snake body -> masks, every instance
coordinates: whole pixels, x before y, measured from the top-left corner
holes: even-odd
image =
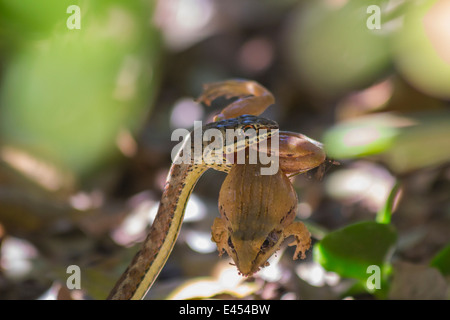
[[[175,158],[168,175],[156,217],[141,248],[108,296],[108,299],[117,300],[142,299],[150,288],[164,266],[172,250],[178,236],[183,219],[186,206],[191,193],[197,182],[204,172],[210,168],[226,172],[230,169],[230,165],[224,164],[214,164],[202,162],[178,163]],[[241,129],[250,126],[256,131],[258,138],[246,143],[247,148],[250,144],[269,138],[274,133],[278,131],[278,125],[274,121],[250,115],[244,115],[236,118],[223,120],[204,125],[201,129],[203,134],[207,129],[218,129],[225,138],[227,129]],[[190,149],[194,152],[194,130],[190,134],[192,139],[185,139],[185,143],[191,143]],[[224,155],[229,154],[225,145],[222,150]],[[181,157],[182,150],[186,148],[181,148],[177,156]],[[267,129],[260,135],[261,129]],[[203,142],[205,148],[208,142]]]

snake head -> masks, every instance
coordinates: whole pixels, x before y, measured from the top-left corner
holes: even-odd
[[[236,130],[240,129],[245,132],[250,129],[254,129],[257,133],[261,130],[265,130],[269,131],[278,132],[279,126],[276,121],[253,115],[244,114],[246,115],[241,115],[235,118],[227,119],[209,123],[204,126],[203,130],[212,129],[210,128],[218,129],[225,132],[227,130]]]
[[[272,120],[257,116],[251,115],[242,115],[234,119],[238,122],[238,126],[241,126],[244,131],[249,128],[253,128],[257,131],[261,129],[272,130],[278,130],[279,127],[278,123]]]
[[[246,150],[250,147],[257,151],[259,145],[278,135],[279,130],[278,125],[275,121],[252,115],[242,115],[235,118],[223,120],[206,124],[202,127],[203,145],[203,158],[212,168],[222,171],[221,167],[216,164],[225,162],[226,164],[243,163],[245,159]],[[262,152],[268,155],[267,149]],[[230,171],[228,166],[226,172]],[[195,131],[192,133],[195,137]],[[195,142],[195,138],[191,141]]]

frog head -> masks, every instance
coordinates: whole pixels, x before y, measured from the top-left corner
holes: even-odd
[[[250,276],[260,270],[260,268],[268,265],[268,260],[279,248],[284,238],[281,230],[274,230],[268,233],[266,232],[256,232],[249,236],[248,236],[240,231],[230,232],[228,237],[226,250],[228,254],[233,260],[240,273],[245,276]]]

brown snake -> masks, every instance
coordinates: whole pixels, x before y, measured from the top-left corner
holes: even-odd
[[[183,219],[186,206],[191,193],[199,178],[210,168],[227,172],[231,165],[227,164],[215,164],[210,162],[190,163],[178,163],[175,158],[168,175],[156,217],[140,250],[136,255],[107,298],[117,300],[143,299],[164,266],[173,248],[178,236]],[[245,147],[269,138],[278,131],[278,125],[274,121],[251,115],[244,115],[235,118],[218,121],[204,125],[201,129],[203,134],[207,129],[218,129],[225,138],[227,129],[241,129],[250,127],[255,130],[258,138],[249,142],[245,138]],[[224,146],[222,151],[224,155],[234,153],[236,149],[230,151]],[[185,143],[192,143],[194,139],[186,139]],[[176,157],[182,157],[182,148]],[[203,142],[203,147],[206,147],[207,142]],[[194,137],[194,131],[189,134]],[[194,149],[192,144],[190,150]]]

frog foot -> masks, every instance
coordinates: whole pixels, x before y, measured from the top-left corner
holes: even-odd
[[[212,231],[212,236],[211,240],[216,243],[218,251],[219,251],[219,256],[223,256],[221,255],[226,252],[226,249],[228,245],[228,235],[226,227],[222,219],[218,218],[216,218],[211,229]]]
[[[290,246],[297,246],[294,254],[293,259],[295,260],[299,258],[303,259],[306,257],[305,252],[310,248],[311,244],[311,237],[310,233],[306,227],[302,222],[295,221],[291,224],[285,228],[283,232],[285,237],[293,236],[295,237],[294,241],[288,244]]]
[[[211,105],[212,101],[220,97],[224,97],[225,99],[238,98],[238,99],[230,104],[214,117],[214,121],[216,121],[233,118],[246,114],[253,115],[259,115],[271,105],[275,102],[275,100],[271,92],[257,82],[241,79],[234,79],[225,81],[211,83],[204,85],[203,92],[196,100],[197,102],[201,102],[209,106]]]

